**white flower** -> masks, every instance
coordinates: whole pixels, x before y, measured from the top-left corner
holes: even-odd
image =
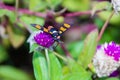
[[[114,10],[118,15],[118,13],[120,10],[120,0],[111,0],[111,4],[113,5]]]
[[[119,46],[113,42],[108,43],[110,44],[105,43],[105,44],[100,46],[97,50],[95,55],[93,59],[93,64],[95,68],[96,72],[98,76],[98,77],[102,77],[109,76],[113,71],[117,70],[117,69],[120,65],[120,60],[119,59],[120,55],[119,57],[120,53],[120,46]],[[117,53],[115,52],[118,51]]]

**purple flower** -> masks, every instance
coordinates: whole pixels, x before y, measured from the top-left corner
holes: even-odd
[[[41,46],[48,48],[53,45],[54,41],[53,37],[48,33],[44,32],[39,32],[41,33],[37,33],[34,37],[35,42]]]
[[[27,41],[30,45],[30,49],[34,49],[33,48],[36,50],[41,50],[46,48],[50,48],[48,49],[53,50],[56,45],[56,44],[52,36],[51,35],[51,34],[45,32],[38,30],[40,31],[34,31],[30,36]],[[35,45],[37,47],[34,48]],[[37,44],[38,45],[36,45],[36,44]]]
[[[118,61],[120,58],[120,45],[119,45],[114,42],[109,43],[105,48],[104,47],[105,53],[109,56],[110,56],[114,58],[114,60]]]

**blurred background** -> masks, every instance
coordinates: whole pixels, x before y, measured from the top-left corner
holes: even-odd
[[[76,52],[77,50],[77,45],[82,45],[84,39],[89,32],[96,28],[99,30],[101,29],[104,23],[107,19],[111,13],[112,9],[112,7],[110,3],[110,0],[0,0],[0,80],[35,80],[33,73],[32,60],[32,54],[29,53],[29,45],[27,42],[27,40],[30,34],[34,31],[32,27],[29,25],[32,23],[39,24],[39,25],[47,27],[47,26],[51,25],[59,29],[59,28],[63,23],[67,23],[71,25],[71,28],[64,33],[61,39],[66,44],[69,51],[72,53],[71,48],[76,46]],[[114,15],[110,21],[107,28],[104,33],[100,42],[101,43],[112,41],[115,41],[116,43],[120,43],[120,16],[116,15]],[[79,54],[70,54],[75,58]],[[61,52],[63,51],[59,49],[58,45],[57,50],[57,51]]]

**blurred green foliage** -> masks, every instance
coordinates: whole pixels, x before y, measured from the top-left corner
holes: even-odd
[[[6,60],[7,60],[8,56],[6,49],[1,45],[0,46],[0,63]]]
[[[12,24],[13,23],[14,23],[16,19],[15,13],[11,11],[3,9],[0,9],[0,13],[1,11],[0,17],[2,17],[6,15],[7,16],[8,16]]]
[[[82,41],[77,41],[79,42],[74,42],[68,45],[68,49],[70,52],[72,56],[72,57],[77,58],[80,53],[82,52],[83,46],[84,45]]]
[[[90,33],[87,37],[84,42],[84,47],[82,52],[79,56],[78,59],[78,63],[82,65],[84,69],[85,67],[85,70],[88,66],[88,65],[91,61],[93,57],[96,50],[97,45],[97,41],[96,40],[98,36],[98,32],[99,31],[95,30],[94,31]],[[86,59],[87,57],[87,61]],[[85,57],[86,57],[86,58],[85,59]]]
[[[90,6],[89,8],[90,4],[90,0],[75,0],[77,1],[71,0],[63,0],[62,5],[68,9],[70,11],[84,11],[89,10]]]
[[[70,73],[65,74],[65,77],[64,75],[63,80],[93,80],[91,78],[91,74],[88,72],[80,65],[73,60],[71,59],[67,59],[69,60],[67,64],[67,65],[69,72]],[[63,69],[66,71],[66,68]]]
[[[0,79],[3,80],[32,80],[32,79],[29,75],[22,71],[11,66],[0,66]]]

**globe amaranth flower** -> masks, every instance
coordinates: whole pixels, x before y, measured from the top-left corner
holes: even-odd
[[[102,45],[99,45],[97,48],[97,50],[94,56],[93,60],[93,64],[95,68],[96,72],[99,78],[100,77],[110,76],[110,74],[116,70],[117,70],[117,69],[120,65],[120,45],[119,45],[114,42],[109,42],[111,43],[106,43]]]
[[[113,5],[114,10],[118,15],[118,13],[120,10],[120,0],[111,0],[111,4]]]
[[[55,42],[52,36],[51,35],[51,34],[41,31],[36,31],[32,33],[28,39],[27,42],[30,43],[30,47],[34,46],[33,45],[33,44],[37,44],[40,46],[35,49],[42,49],[47,48],[54,49],[52,48],[56,45],[54,45]]]
[[[44,47],[48,48],[53,45],[54,41],[53,37],[48,33],[44,32],[39,32],[41,33],[36,34],[34,37],[35,42],[40,45]]]

